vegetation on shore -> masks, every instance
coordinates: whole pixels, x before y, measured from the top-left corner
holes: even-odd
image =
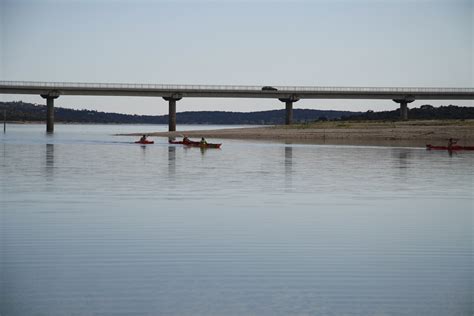
[[[242,125],[246,124],[251,125],[272,125],[284,123],[284,110],[274,110],[270,111],[246,112],[204,111],[192,111],[177,113],[177,121],[181,124],[203,124]],[[55,107],[55,122],[78,123],[110,123],[133,124],[168,124],[168,115],[155,116],[149,115],[134,115],[115,113],[110,113],[91,110],[78,110]],[[37,122],[44,121],[46,116],[46,106],[21,102],[0,102],[0,110],[7,110],[7,120],[21,122]],[[315,121],[321,119],[339,119],[344,116],[359,114],[360,112],[323,110],[295,109],[293,114],[295,121],[305,122],[308,121]]]
[[[350,122],[382,122],[399,121],[400,114],[399,110],[375,112],[374,111],[360,112],[324,110],[293,109],[293,119],[296,124],[290,128],[307,128],[318,126],[325,122],[332,128],[347,127]],[[177,121],[181,124],[190,124],[255,125],[284,125],[285,110],[273,110],[271,111],[245,112],[203,111],[193,111],[177,113]],[[131,124],[168,124],[168,115],[155,116],[149,115],[134,115],[115,113],[110,113],[91,110],[78,110],[55,107],[55,121],[69,123],[108,123]],[[454,105],[435,107],[428,105],[423,105],[419,108],[413,108],[409,110],[410,120],[459,120],[474,119],[474,107],[463,107]],[[7,121],[26,122],[40,122],[45,120],[46,114],[46,106],[18,101],[14,102],[0,102],[0,111],[7,110]]]
[[[453,105],[434,107],[430,105],[423,105],[418,108],[413,108],[409,109],[409,116],[410,120],[430,120],[453,119],[474,119],[474,107],[464,107]],[[347,116],[343,116],[342,120],[360,121],[383,120],[398,120],[400,117],[400,109],[395,109],[397,110],[375,112],[370,110],[364,113],[358,113]]]

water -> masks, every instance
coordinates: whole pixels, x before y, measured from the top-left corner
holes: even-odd
[[[405,148],[287,144],[225,140],[221,150],[192,148],[166,144],[166,139],[156,137],[154,145],[143,146],[131,143],[134,137],[111,136],[116,133],[164,130],[165,127],[106,125],[57,125],[55,136],[46,136],[43,125],[8,126],[7,134],[0,137],[0,315],[155,315],[159,314],[226,315],[275,315],[298,314],[327,315],[473,315],[473,153],[465,152],[451,155],[443,151],[427,151],[422,148]]]

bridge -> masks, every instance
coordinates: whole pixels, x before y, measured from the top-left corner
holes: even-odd
[[[408,104],[416,100],[474,100],[474,88],[423,88],[379,87],[337,87],[285,86],[253,86],[231,85],[182,85],[148,84],[96,83],[62,82],[0,81],[0,94],[36,94],[46,99],[47,113],[46,118],[47,132],[54,132],[54,100],[62,95],[120,96],[132,96],[161,97],[169,103],[169,131],[176,131],[176,102],[185,97],[218,98],[265,98],[276,99],[285,103],[285,123],[288,125],[292,123],[293,111],[293,103],[301,99],[388,99],[400,104],[400,120],[408,120]]]

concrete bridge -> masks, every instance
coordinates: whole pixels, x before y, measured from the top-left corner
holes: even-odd
[[[267,98],[276,99],[285,103],[286,113],[285,121],[288,126],[292,122],[293,103],[301,99],[388,99],[400,104],[400,120],[408,120],[408,104],[416,100],[474,100],[474,88],[408,88],[386,87],[321,87],[299,86],[250,86],[228,85],[180,85],[146,84],[96,83],[48,82],[5,81],[0,81],[0,94],[36,94],[46,99],[47,109],[47,132],[54,132],[54,100],[62,95],[127,96],[161,97],[169,103],[169,131],[176,131],[176,102],[185,97],[220,98]]]

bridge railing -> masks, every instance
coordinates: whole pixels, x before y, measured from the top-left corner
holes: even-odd
[[[212,90],[217,91],[245,91],[249,92],[262,91],[263,85],[259,86],[251,85],[204,85],[170,84],[142,84],[120,83],[95,83],[73,82],[47,82],[25,81],[0,81],[0,86],[17,87],[48,88],[55,89],[55,88],[86,89],[133,89],[156,90],[173,90],[178,91],[185,90],[208,91]],[[282,92],[377,92],[386,93],[395,92],[416,93],[420,92],[431,93],[474,93],[474,88],[449,88],[427,87],[419,87],[415,88],[411,87],[344,87],[322,86],[272,86]]]

